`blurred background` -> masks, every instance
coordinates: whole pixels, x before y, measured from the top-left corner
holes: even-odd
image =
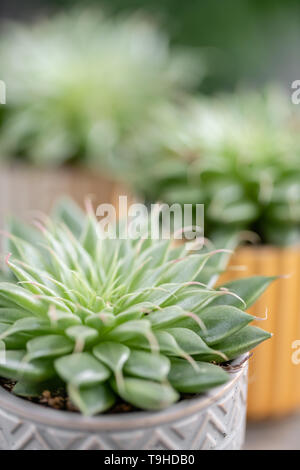
[[[209,73],[201,89],[210,92],[218,90],[232,89],[241,81],[251,85],[262,85],[270,81],[279,81],[288,88],[299,72],[298,49],[300,38],[300,9],[298,0],[263,0],[229,0],[223,8],[217,0],[208,1],[198,0],[189,3],[178,0],[109,0],[88,0],[79,2],[68,0],[28,0],[21,10],[17,0],[2,0],[0,8],[0,14],[2,21],[7,18],[27,21],[77,5],[94,5],[102,7],[109,13],[115,14],[142,11],[157,22],[168,33],[172,44],[202,49],[206,56],[209,64]]]
[[[260,303],[261,312],[267,304],[273,306],[273,317],[267,320],[264,327],[276,333],[270,344],[258,348],[250,375],[249,422],[245,447],[251,449],[300,449],[300,366],[296,367],[290,360],[292,341],[300,337],[300,300],[298,287],[300,280],[300,116],[298,108],[291,100],[292,82],[300,78],[300,3],[296,0],[227,0],[226,6],[215,0],[195,0],[189,3],[178,0],[109,0],[77,2],[73,0],[29,0],[21,5],[15,0],[2,0],[0,7],[0,79],[6,82],[8,103],[0,108],[0,226],[7,211],[29,215],[35,210],[48,210],[58,195],[67,193],[81,203],[87,194],[93,194],[96,202],[116,202],[120,193],[149,202],[160,200],[170,203],[206,203],[206,236],[224,239],[234,231],[252,231],[261,247],[239,252],[232,265],[246,265],[247,274],[294,274],[293,281],[279,284]]]

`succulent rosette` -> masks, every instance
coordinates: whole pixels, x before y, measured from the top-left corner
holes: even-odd
[[[111,17],[96,9],[75,9],[66,13],[61,13],[31,24],[9,23],[4,25],[0,43],[0,59],[1,79],[6,82],[9,95],[6,106],[1,109],[0,124],[0,140],[1,158],[11,160],[16,158],[39,165],[53,166],[68,163],[83,163],[87,165],[103,166],[133,133],[137,133],[140,125],[148,120],[152,109],[164,102],[172,101],[195,85],[203,73],[203,64],[189,51],[171,50],[167,36],[142,15]]]
[[[36,227],[27,226],[15,219],[10,220],[6,248],[9,253],[3,275],[6,279],[0,283],[0,340],[5,347],[5,360],[0,362],[0,376],[17,382],[12,392],[21,396],[35,396],[46,390],[64,386],[72,402],[83,414],[92,415],[111,409],[117,400],[122,400],[140,409],[155,410],[167,407],[178,400],[183,393],[198,394],[224,383],[230,378],[230,374],[220,365],[248,351],[271,335],[251,324],[254,318],[245,311],[271,282],[272,278],[256,278],[242,279],[218,288],[212,287],[228,256],[226,250],[192,250],[190,243],[176,246],[169,240],[153,240],[142,233],[138,239],[112,238],[102,232],[99,224],[91,209],[86,216],[70,202],[61,202],[56,208],[54,215]]]
[[[298,243],[300,239],[300,150],[299,129],[300,117],[298,107],[293,105],[289,96],[279,87],[271,86],[262,91],[244,90],[212,97],[201,97],[187,101],[184,107],[163,106],[156,115],[156,125],[145,126],[143,133],[136,135],[129,154],[135,156],[126,177],[141,195],[150,201],[160,200],[169,204],[178,203],[205,203],[206,233],[211,239],[216,232],[247,230],[252,230],[260,236],[262,242],[280,245]],[[126,170],[125,162],[130,160],[124,158],[124,175]]]

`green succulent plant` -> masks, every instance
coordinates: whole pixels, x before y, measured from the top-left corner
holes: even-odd
[[[8,97],[6,106],[1,108],[0,131],[0,142],[1,158],[19,158],[41,165],[58,165],[67,162],[82,161],[87,164],[103,165],[128,136],[136,132],[141,123],[147,120],[150,109],[163,101],[177,99],[179,94],[191,87],[202,74],[202,64],[188,51],[170,50],[167,37],[148,21],[137,15],[115,18],[107,17],[97,10],[76,10],[45,20],[41,20],[32,25],[9,24],[2,30],[0,42],[0,59],[1,79],[6,82]]]
[[[177,401],[182,393],[199,393],[226,382],[230,376],[219,364],[237,357],[269,337],[269,333],[250,325],[254,317],[244,312],[271,282],[273,278],[252,278],[239,280],[217,289],[212,287],[228,254],[219,250],[196,252],[187,244],[174,247],[170,240],[152,240],[143,234],[137,239],[112,239],[101,234],[99,225],[91,210],[84,216],[68,202],[58,205],[54,216],[37,229],[25,226],[19,221],[11,220],[7,248],[11,253],[6,260],[6,281],[0,282],[0,340],[6,349],[5,360],[0,362],[0,376],[17,381],[13,392],[22,396],[33,396],[58,385],[65,386],[71,400],[84,414],[91,415],[110,409],[118,397],[138,408],[151,410],[164,408]]]
[[[263,243],[288,244],[300,241],[300,146],[299,131],[300,117],[298,108],[291,103],[291,98],[279,88],[270,87],[264,92],[242,92],[209,98],[203,98],[187,103],[185,108],[164,107],[157,115],[157,124],[144,128],[144,133],[140,133],[128,153],[132,155],[132,165],[127,177],[141,194],[151,201],[161,200],[170,203],[205,203],[206,235],[211,238],[217,231],[249,229],[258,233]]]

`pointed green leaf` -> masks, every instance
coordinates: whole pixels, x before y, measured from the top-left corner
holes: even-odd
[[[67,388],[69,397],[73,403],[84,415],[88,416],[92,416],[105,411],[112,407],[115,402],[115,396],[107,384],[97,384],[90,387],[80,388],[74,385],[69,384]]]
[[[47,335],[35,338],[27,342],[27,357],[29,361],[36,359],[44,357],[55,357],[64,355],[70,353],[74,348],[74,342],[64,336],[58,335]]]
[[[31,293],[27,291],[23,288],[17,285],[10,283],[2,282],[0,285],[0,297],[3,297],[8,300],[14,304],[19,306],[32,313],[32,314],[36,313],[38,316],[45,311],[45,309],[41,301],[35,296]]]
[[[74,385],[78,387],[92,385],[104,382],[109,378],[110,372],[108,368],[89,353],[83,352],[85,353],[78,353],[62,357],[56,360],[54,364],[56,370],[61,378],[66,382]]]
[[[66,329],[66,333],[69,338],[75,341],[75,350],[77,351],[81,349],[82,351],[86,345],[87,346],[88,346],[96,341],[99,336],[99,334],[97,330],[86,326],[81,325],[75,326],[73,326]]]
[[[202,309],[214,299],[220,295],[218,291],[206,289],[198,288],[193,289],[187,288],[183,290],[177,294],[177,299],[173,300],[176,305],[181,307],[183,310],[192,312],[196,313]]]
[[[151,329],[151,323],[146,320],[140,320],[138,321],[131,321],[122,324],[118,326],[108,333],[105,337],[106,339],[116,341],[125,342],[135,338],[141,336],[147,337]]]
[[[239,242],[239,231],[235,229],[227,229],[226,232],[222,232],[222,234],[214,234],[213,240],[215,248],[223,250],[211,257],[210,258],[205,266],[205,269],[200,272],[196,279],[196,280],[205,284],[209,286],[209,287],[213,287],[216,283],[220,274],[225,271],[232,253],[235,249]]]
[[[154,329],[158,328],[160,329],[168,327],[180,320],[187,318],[187,313],[178,306],[174,306],[168,307],[162,309],[158,311],[153,312],[148,315],[147,318],[151,323]]]
[[[106,365],[117,375],[122,369],[130,354],[130,350],[127,346],[114,342],[106,341],[101,343],[93,348],[93,354]]]
[[[6,251],[12,254],[15,259],[21,260],[26,263],[28,262],[39,268],[43,268],[48,255],[43,248],[37,246],[31,241],[27,242],[23,239],[13,235],[9,237],[7,242]]]
[[[207,261],[211,255],[209,254],[201,255],[197,254],[193,254],[186,257],[180,260],[176,260],[171,262],[168,269],[163,277],[163,283],[182,283],[186,282],[193,281],[202,269]]]
[[[176,340],[176,342],[182,350],[191,355],[197,354],[198,355],[205,355],[212,351],[201,338],[201,337],[192,331],[186,328],[169,328],[165,330]]]
[[[143,351],[135,350],[131,350],[129,358],[125,364],[124,369],[124,373],[128,375],[134,376],[157,381],[163,381],[169,373],[170,367],[170,363],[167,357],[160,354],[151,353]]]
[[[118,392],[123,399],[129,403],[130,403],[138,408],[149,410],[159,410],[167,407],[177,401],[179,397],[176,391],[169,385],[141,379],[131,378],[124,378],[124,388],[118,390]]]
[[[87,317],[86,316],[85,323],[86,325],[90,327],[95,328],[100,332],[104,332],[108,329],[112,328],[115,324],[116,322],[116,318],[110,313],[105,312],[101,312]]]
[[[168,253],[167,257],[167,261],[170,261],[182,258],[186,253],[186,249],[185,245],[181,244],[179,246],[173,247],[171,245],[171,248]]]
[[[16,320],[22,319],[27,316],[30,316],[30,313],[27,311],[22,310],[24,309],[8,308],[0,308],[0,323],[4,323],[11,324],[15,323]]]
[[[53,376],[48,380],[41,382],[34,382],[27,380],[18,381],[12,390],[15,395],[26,397],[39,397],[46,391],[56,391],[64,386],[64,384],[57,376]],[[52,368],[53,372],[54,370],[53,366]]]
[[[122,310],[131,306],[132,309],[142,308],[143,304],[147,304],[151,309],[154,306],[158,307],[170,300],[174,301],[176,292],[182,289],[182,284],[178,283],[173,284],[161,284],[155,287],[144,287],[143,291],[138,291],[132,296],[125,300],[121,305]]]
[[[171,359],[171,369],[168,378],[172,386],[178,391],[182,393],[201,393],[213,387],[221,385],[229,380],[229,375],[219,366],[208,363],[196,361],[196,363],[198,370],[191,366],[186,360],[180,359]]]
[[[143,252],[141,256],[139,258],[139,262],[142,263],[147,260],[149,260],[147,264],[147,268],[155,268],[162,265],[166,259],[169,247],[170,247],[170,241],[168,240],[161,240],[163,241],[159,241],[151,246]]]
[[[20,333],[5,337],[3,341],[5,344],[7,349],[12,349],[10,350],[19,349],[25,349],[27,341],[31,338],[29,334],[24,334]],[[10,325],[6,323],[2,324],[1,322],[0,324],[0,335],[4,334],[10,327]]]
[[[115,320],[116,325],[117,325],[128,322],[129,321],[135,320],[139,320],[143,315],[143,313],[135,307],[131,308],[130,308],[121,312],[116,315]]]
[[[164,240],[158,242],[147,249],[143,251],[139,258],[139,269],[133,272],[132,278],[130,282],[130,291],[138,290],[139,288],[143,288],[148,285],[145,277],[149,276],[149,270],[153,270],[155,268],[160,268],[163,264],[166,258],[169,246],[170,246],[170,240]]]
[[[27,382],[22,381],[24,382],[18,381],[20,382],[17,382],[13,389],[13,393],[16,395],[24,397],[37,397],[41,396],[44,391],[47,390],[47,386],[45,386],[45,382],[37,383],[27,381]]]
[[[158,344],[152,346],[153,352],[160,352],[167,355],[180,356],[182,355],[182,351],[175,340],[172,335],[162,330],[154,330],[154,336]],[[151,351],[151,346],[149,342],[146,338],[140,337],[141,338],[135,337],[126,343],[133,349],[143,350],[147,351]]]
[[[271,337],[271,334],[257,327],[251,326],[248,325],[236,333],[232,335],[224,340],[214,345],[214,349],[221,351],[227,356],[229,360],[235,358],[244,353],[249,351],[255,347],[262,342]],[[215,355],[200,356],[200,360],[221,362],[225,361],[222,358]]]
[[[235,307],[223,305],[217,306],[209,307],[200,313],[199,316],[203,322],[206,328],[206,331],[199,331],[199,334],[208,345],[214,345],[219,342],[230,336],[241,329],[254,320],[253,316],[246,313]]]
[[[94,257],[96,255],[96,251],[98,242],[100,239],[98,231],[97,221],[91,212],[88,216],[87,216],[83,234],[82,233],[81,243],[83,247],[87,252],[90,256]]]
[[[66,312],[55,309],[51,310],[51,308],[48,312],[48,317],[52,327],[63,331],[70,327],[78,325],[82,324],[81,323],[81,321],[79,317],[69,312]]]
[[[154,306],[161,306],[168,303],[168,301],[174,302],[174,299],[176,299],[177,292],[181,290],[183,286],[179,283],[167,283],[165,284],[161,284],[156,288],[148,291],[145,297],[145,300]]]
[[[7,337],[16,333],[22,333],[26,332],[33,336],[37,334],[42,334],[50,330],[50,325],[48,321],[41,318],[33,317],[24,317],[26,318],[19,319],[4,332],[0,335],[0,339],[3,339]]]
[[[51,361],[43,359],[30,362],[25,360],[25,354],[26,354],[24,350],[7,350],[5,353],[5,361],[0,361],[0,376],[14,380],[26,380],[34,382],[41,382],[46,380],[53,376],[55,372],[53,367]]]
[[[226,284],[222,287],[227,289],[242,298],[245,304],[235,297],[231,295],[222,296],[214,300],[213,303],[215,305],[226,304],[248,309],[262,294],[268,287],[277,277],[275,276],[265,277],[267,276],[253,276],[255,277],[244,278],[233,281]]]
[[[76,238],[79,238],[83,230],[85,218],[83,211],[79,207],[78,205],[74,203],[72,199],[66,198],[61,198],[55,206],[53,212],[54,218],[63,223],[69,228]]]
[[[37,231],[34,227],[27,224],[20,220],[20,219],[13,216],[9,216],[5,222],[5,227],[8,232],[14,236],[27,242],[36,245],[41,242],[42,238],[38,230]]]
[[[158,342],[160,352],[168,355],[179,356],[181,355],[181,349],[176,341],[172,335],[166,331],[155,331],[155,336]]]

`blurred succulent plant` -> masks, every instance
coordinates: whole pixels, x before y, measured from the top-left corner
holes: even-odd
[[[117,396],[141,409],[161,409],[178,400],[180,392],[199,393],[228,381],[229,374],[217,364],[232,359],[254,347],[271,335],[256,327],[248,326],[254,318],[244,311],[271,282],[272,278],[255,278],[239,280],[217,290],[210,286],[227,254],[217,251],[189,252],[189,244],[173,248],[170,241],[144,238],[145,233],[137,240],[112,239],[104,237],[91,210],[84,218],[68,203],[61,203],[56,212],[56,218],[47,221],[40,231],[26,227],[14,220],[10,225],[9,248],[12,254],[6,261],[13,278],[9,281],[0,283],[0,339],[6,345],[6,360],[0,363],[0,376],[18,381],[13,391],[20,396],[32,396],[61,382],[66,385],[70,398],[83,413],[90,415],[102,412],[112,407]]]
[[[297,107],[292,104],[290,98],[280,88],[270,87],[264,93],[252,92],[245,92],[211,98],[203,98],[195,102],[190,102],[183,110],[168,106],[156,116],[158,124],[147,128],[136,137],[130,154],[134,155],[134,149],[139,148],[138,155],[143,158],[132,158],[132,168],[135,167],[135,173],[131,170],[132,184],[149,200],[162,200],[169,203],[205,203],[206,235],[210,237],[218,230],[250,229],[256,231],[264,243],[287,244],[300,241],[300,141],[299,136],[300,116]]]
[[[1,158],[19,157],[40,164],[52,165],[84,159],[86,163],[103,164],[128,135],[136,132],[141,123],[147,120],[150,109],[163,101],[172,100],[195,83],[202,74],[202,66],[197,58],[186,51],[170,51],[167,38],[152,25],[140,16],[109,18],[94,10],[80,11],[76,10],[32,25],[8,24],[1,34],[0,47],[0,60],[1,78],[7,83],[8,95],[7,106],[1,110],[0,133]]]

